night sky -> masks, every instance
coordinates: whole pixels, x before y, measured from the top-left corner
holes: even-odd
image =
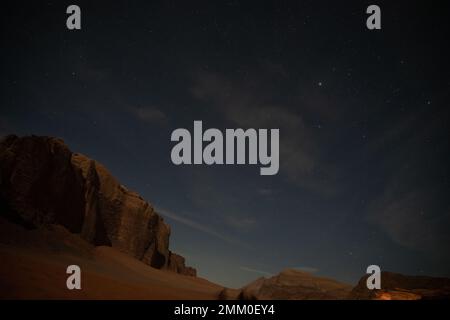
[[[354,284],[364,274],[368,265],[377,264],[384,270],[417,275],[450,276],[449,74],[449,10],[439,1],[352,2],[346,1],[239,2],[230,0],[219,5],[208,2],[138,1],[55,1],[19,3],[14,7],[2,3],[2,21],[0,134],[61,136],[73,152],[80,152],[104,164],[124,185],[140,194],[157,208],[172,228],[171,249],[185,256],[188,264],[197,268],[200,276],[231,287],[241,286],[258,277],[277,273],[286,268],[296,268]],[[204,128],[280,128],[280,172],[273,176],[260,176],[259,165],[174,166],[170,159],[172,131],[178,128],[193,130],[193,120],[202,120]],[[82,13],[82,30],[70,32],[66,27],[66,7],[78,3]],[[379,4],[382,14],[382,30],[370,31],[366,28],[366,9],[369,4]]]

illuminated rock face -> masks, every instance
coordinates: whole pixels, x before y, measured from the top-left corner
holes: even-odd
[[[450,279],[424,276],[410,276],[389,272],[381,272],[381,290],[369,290],[366,285],[367,275],[360,279],[359,283],[353,289],[349,296],[350,299],[391,300],[408,300],[431,299],[450,299]]]
[[[8,136],[0,144],[1,181],[0,190],[2,206],[2,214],[13,220],[31,228],[44,224],[60,224],[73,233],[79,233],[82,238],[95,245],[104,245],[111,246],[159,269],[165,268],[184,274],[195,275],[195,269],[185,267],[183,258],[170,263],[169,238],[171,229],[156,212],[153,207],[137,194],[125,188],[99,163],[80,154],[73,154],[62,140],[50,137],[26,137]]]
[[[376,300],[420,300],[421,298],[420,294],[415,294],[410,292],[400,291],[394,291],[396,290],[391,291],[377,290],[377,293],[376,291],[373,299]]]

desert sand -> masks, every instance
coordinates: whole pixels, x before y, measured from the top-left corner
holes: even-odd
[[[166,270],[156,269],[113,248],[104,246],[94,247],[58,226],[53,226],[54,229],[38,229],[30,231],[1,219],[0,225],[2,235],[8,234],[9,239],[1,239],[0,250],[0,258],[2,262],[0,266],[0,298],[5,299],[162,299],[216,299],[223,288],[202,278],[182,275]],[[81,267],[82,290],[69,290],[66,286],[66,267],[71,264],[75,264]],[[13,237],[15,244],[9,243]]]

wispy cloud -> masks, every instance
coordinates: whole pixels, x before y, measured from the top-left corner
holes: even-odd
[[[269,276],[269,277],[273,275],[272,273],[265,271],[252,268],[251,268],[244,266],[242,266],[238,267],[242,270],[249,272],[254,273],[260,274],[265,276]]]
[[[242,185],[231,188],[225,188],[224,179],[218,178],[220,176],[215,176],[210,173],[205,173],[200,171],[196,171],[188,178],[189,195],[194,204],[201,212],[205,212],[214,217],[216,221],[220,221],[221,226],[226,227],[228,231],[234,234],[245,234],[250,230],[257,227],[261,219],[254,207],[252,207],[246,199],[240,196],[250,188]],[[235,183],[230,180],[226,183]]]
[[[133,114],[140,120],[149,123],[158,124],[162,124],[166,122],[167,121],[167,117],[165,113],[158,109],[154,107],[138,107],[132,109]]]
[[[441,176],[446,161],[440,150],[446,150],[448,142],[447,133],[443,131],[444,117],[438,113],[428,116],[424,112],[420,111],[401,118],[391,130],[387,130],[376,139],[367,149],[376,157],[383,158],[386,164],[383,168],[387,175],[383,190],[370,202],[367,215],[368,221],[378,226],[394,242],[402,246],[424,252],[432,253],[442,259],[450,260],[449,250],[450,234],[448,226],[450,222],[450,212],[448,208],[447,195],[444,190],[445,182],[435,177]],[[388,147],[395,145],[395,151],[386,152]],[[427,140],[435,141],[434,145],[428,143]]]
[[[161,215],[179,223],[183,224],[190,227],[205,233],[222,240],[226,242],[248,248],[250,247],[248,245],[230,236],[217,231],[213,227],[198,222],[190,218],[173,213],[172,211],[161,208],[157,208],[156,211],[161,214]]]
[[[303,117],[298,108],[290,108],[286,105],[274,104],[270,93],[263,92],[254,87],[249,87],[238,81],[234,81],[217,74],[202,72],[196,76],[191,92],[194,97],[209,104],[216,111],[222,114],[225,119],[242,128],[280,128],[280,173],[287,179],[312,190],[333,195],[335,189],[331,180],[321,182],[314,178],[314,171],[316,167],[325,168],[324,163],[319,163],[317,146],[312,128],[306,125]]]
[[[261,274],[261,275],[270,277],[274,275],[275,274],[266,271],[248,267],[244,266],[243,266],[238,267],[242,270],[253,273]],[[290,268],[288,269],[292,269],[305,272],[312,273],[317,273],[319,270],[316,268],[312,267],[300,266],[301,267],[296,267]]]
[[[225,218],[226,223],[234,229],[239,230],[247,230],[253,227],[257,224],[257,220],[251,217],[247,217],[243,215],[235,216],[237,215],[232,215],[228,214]]]
[[[432,252],[439,255],[443,258],[449,259],[448,251],[450,240],[450,235],[448,231],[448,226],[450,222],[450,215],[448,211],[438,209],[436,205],[437,200],[428,194],[430,190],[421,190],[417,189],[413,190],[400,190],[398,185],[394,185],[389,186],[383,196],[373,202],[369,211],[368,220],[377,225],[395,242],[403,246],[422,251]],[[400,188],[405,188],[405,186],[400,186]]]
[[[261,188],[257,190],[258,194],[259,194],[263,196],[269,196],[273,194],[274,192],[274,190],[269,188]]]

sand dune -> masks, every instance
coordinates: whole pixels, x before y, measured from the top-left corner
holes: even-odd
[[[52,226],[56,229],[26,230],[19,226],[11,224],[2,219],[0,226],[3,235],[8,234],[10,240],[14,233],[15,245],[3,239],[0,245],[0,288],[1,286],[0,298],[5,299],[134,299],[217,299],[222,287],[201,278],[182,275],[166,270],[155,269],[142,262],[116,250],[110,247],[94,247],[58,226]],[[67,290],[66,285],[66,267],[72,264],[79,265],[82,271],[82,290]]]

